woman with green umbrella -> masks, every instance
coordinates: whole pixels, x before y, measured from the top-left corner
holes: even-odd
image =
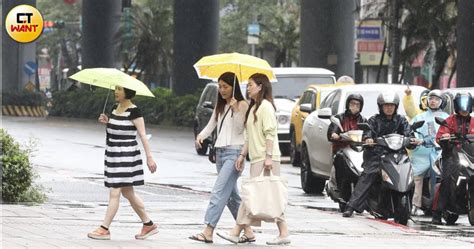
[[[109,229],[111,223],[118,210],[121,195],[128,199],[132,207],[143,222],[143,226],[141,232],[134,237],[137,239],[144,239],[158,232],[157,225],[152,222],[145,210],[144,204],[142,200],[134,191],[134,186],[144,185],[144,179],[143,164],[136,137],[138,134],[142,142],[147,158],[147,166],[152,173],[156,172],[157,167],[152,155],[146,134],[144,121],[140,109],[130,101],[135,96],[136,91],[116,85],[115,90],[115,99],[118,104],[114,105],[110,117],[104,114],[100,114],[99,122],[106,125],[106,135],[105,168],[104,172],[105,178],[105,186],[110,189],[109,198],[109,202],[104,220],[101,226],[88,234],[88,238],[103,240],[109,240],[111,236]]]

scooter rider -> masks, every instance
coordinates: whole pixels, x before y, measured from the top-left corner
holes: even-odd
[[[364,132],[363,141],[369,145],[374,145],[374,139],[381,136],[393,133],[395,133],[406,136],[410,136],[410,127],[408,122],[405,117],[397,114],[397,110],[399,105],[400,99],[397,93],[391,92],[385,92],[378,95],[377,102],[379,109],[379,114],[374,115],[367,121],[373,130]],[[363,165],[364,170],[361,175],[356,185],[349,202],[343,215],[343,217],[352,217],[354,210],[361,212],[365,209],[365,204],[371,187],[380,176],[379,169],[381,155],[385,152],[381,147],[369,146],[364,151],[363,156],[364,160]]]
[[[352,191],[351,186],[347,184],[343,184],[344,178],[344,160],[341,156],[337,156],[337,152],[341,149],[349,145],[350,143],[341,140],[340,133],[352,130],[357,130],[357,124],[367,122],[365,118],[360,114],[363,109],[364,100],[361,94],[351,94],[346,98],[345,108],[346,108],[345,112],[333,116],[340,121],[343,131],[335,124],[331,122],[328,128],[327,137],[330,142],[332,142],[332,150],[334,158],[334,162],[333,163],[335,171],[335,177],[337,188],[340,193],[340,196],[346,203],[349,199]],[[345,210],[342,208],[341,212]]]
[[[412,152],[410,158],[414,175],[415,188],[412,201],[413,205],[412,215],[423,215],[422,209],[422,199],[423,181],[426,176],[430,177],[432,193],[434,191],[434,187],[436,183],[436,174],[431,170],[433,165],[437,159],[440,151],[436,149],[435,142],[436,136],[439,126],[435,121],[435,117],[439,117],[444,119],[448,118],[448,114],[442,111],[443,106],[445,103],[444,99],[440,90],[431,90],[428,95],[428,110],[414,117],[411,121],[412,123],[423,120],[425,121],[424,125],[418,129],[418,133],[415,133],[416,138],[421,139],[423,142],[424,146],[417,146]]]
[[[453,100],[455,114],[450,115],[446,120],[447,127],[441,126],[438,131],[436,136],[436,140],[440,145],[440,139],[449,139],[453,135],[463,137],[468,134],[474,134],[474,118],[469,115],[472,111],[473,100],[470,93],[458,93]],[[447,210],[456,212],[455,182],[451,179],[457,179],[457,175],[459,174],[459,169],[456,167],[442,167],[440,191],[439,198],[433,207],[434,211],[432,219],[432,224],[442,224],[441,217],[443,211]],[[454,155],[443,148],[442,157],[444,162]]]

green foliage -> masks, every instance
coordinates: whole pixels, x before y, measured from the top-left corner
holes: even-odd
[[[247,26],[256,21],[260,24],[260,43],[256,46],[257,50],[267,49],[274,50],[276,54],[275,62],[269,62],[277,66],[283,65],[288,66],[293,62],[298,62],[299,58],[299,24],[300,2],[296,0],[280,0],[278,1],[272,0],[250,1],[244,0],[221,0],[220,37],[220,52],[233,52],[250,53],[250,45],[247,44]]]
[[[139,1],[133,4],[131,10],[124,10],[121,32],[122,39],[121,48],[121,52],[124,68],[129,71],[137,74],[139,79],[141,79],[147,84],[153,82],[160,83],[160,86],[166,85],[171,73],[172,62],[173,32],[173,20],[172,1],[165,0],[159,1]]]
[[[179,126],[188,127],[192,127],[194,116],[195,108],[199,100],[200,95],[200,91],[193,95],[177,96],[173,95],[170,89],[163,88],[156,88],[153,92],[156,98],[137,96],[132,100],[141,110],[147,123]],[[107,95],[107,89],[96,89],[92,91],[88,90],[81,90],[65,92],[57,92],[53,93],[53,106],[50,115],[55,116],[95,119],[97,119],[102,111]],[[106,113],[109,113],[114,103],[114,94],[112,90],[109,96],[109,100],[106,109]]]
[[[4,106],[8,105],[29,106],[41,106],[45,104],[45,97],[42,93],[36,92],[20,91],[22,92],[3,92],[2,95],[2,105]]]
[[[10,202],[32,202],[41,203],[46,200],[46,196],[42,191],[42,187],[33,184],[33,180],[36,178],[36,174],[30,164],[29,157],[35,145],[32,141],[25,149],[21,148],[19,143],[14,140],[5,130],[0,129],[0,136],[3,151],[2,160],[3,167],[2,184],[1,192],[3,201]]]

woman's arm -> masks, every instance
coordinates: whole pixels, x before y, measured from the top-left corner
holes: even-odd
[[[248,151],[248,140],[246,140],[242,149],[241,150],[240,154],[237,159],[235,163],[235,167],[237,171],[243,171],[244,167],[244,162],[246,158]]]
[[[157,167],[152,155],[151,152],[147,137],[146,136],[145,126],[143,117],[142,117],[132,120],[132,121],[135,126],[136,127],[144,148],[147,158],[147,164],[150,171],[150,172],[154,173],[156,171]]]

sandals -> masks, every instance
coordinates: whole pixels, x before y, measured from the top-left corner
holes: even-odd
[[[200,233],[189,237],[189,239],[205,243],[213,243],[213,240],[206,239],[208,238],[203,234],[205,233]],[[203,239],[200,239],[201,238]]]
[[[256,242],[256,240],[255,236],[251,238],[250,238],[245,234],[243,234],[240,238],[238,242],[239,243],[249,243]]]

